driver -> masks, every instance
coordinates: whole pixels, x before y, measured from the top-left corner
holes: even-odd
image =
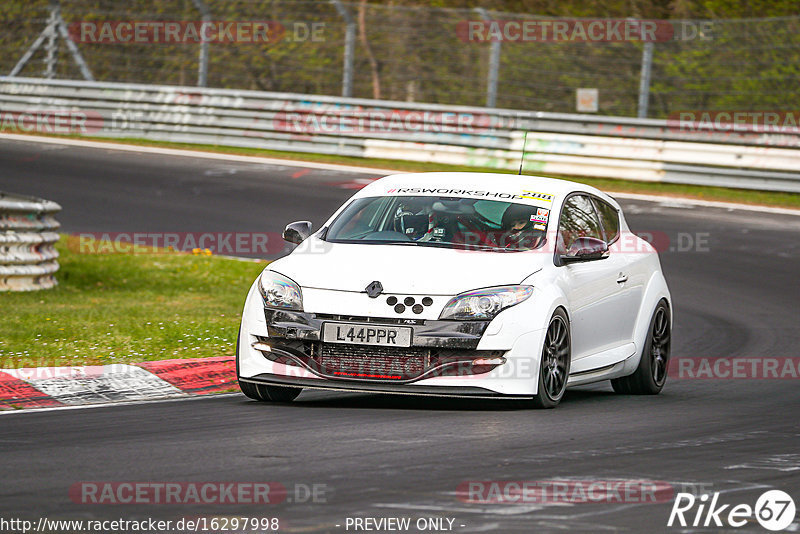
[[[519,204],[511,204],[506,209],[502,216],[501,225],[502,232],[499,246],[504,248],[525,249],[532,249],[538,247],[544,237],[544,231],[533,229],[533,224],[531,220],[532,215],[536,213],[538,208]]]
[[[431,215],[430,202],[418,199],[409,199],[400,204],[395,212],[393,224],[395,231],[402,233],[407,236],[410,240],[416,241],[421,239],[427,234],[431,227]]]

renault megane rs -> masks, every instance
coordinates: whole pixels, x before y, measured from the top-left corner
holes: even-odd
[[[251,287],[245,302],[236,357],[238,381],[245,396],[264,401],[289,402],[305,388],[442,396],[523,398],[542,408],[556,407],[568,386],[608,380],[619,394],[659,394],[666,380],[672,322],[670,294],[655,249],[630,231],[617,201],[593,187],[562,180],[490,173],[424,173],[393,175],[375,181],[351,197],[315,233],[307,220],[288,224],[283,239],[298,245],[290,254],[268,265]]]

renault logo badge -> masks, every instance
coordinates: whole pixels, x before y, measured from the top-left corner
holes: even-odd
[[[365,289],[367,295],[371,298],[376,298],[383,292],[383,288],[382,284],[378,281],[372,281]]]

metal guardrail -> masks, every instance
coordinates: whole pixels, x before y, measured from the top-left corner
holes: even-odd
[[[60,266],[56,260],[58,253],[53,246],[60,238],[56,230],[61,226],[54,218],[54,214],[61,210],[61,206],[54,202],[37,198],[0,192],[0,291],[26,291],[50,288],[56,285],[55,273]]]
[[[153,140],[446,163],[501,169],[518,169],[524,148],[524,171],[574,176],[613,178],[793,192],[800,192],[800,129],[761,131],[756,128],[718,129],[701,125],[686,129],[664,120],[564,114],[265,92],[5,77],[0,79],[0,127],[7,131],[73,134],[118,138],[145,138]]]

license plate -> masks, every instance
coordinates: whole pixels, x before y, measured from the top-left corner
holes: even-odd
[[[369,325],[362,325],[342,323],[324,323],[323,328],[323,342],[401,347],[409,347],[411,343],[412,329],[408,327],[400,327]]]

